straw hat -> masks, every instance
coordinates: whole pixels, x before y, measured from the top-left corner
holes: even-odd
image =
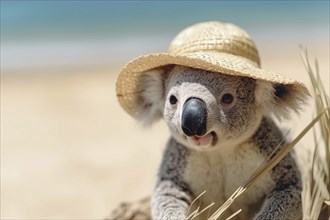
[[[140,56],[128,63],[121,71],[117,80],[116,89],[119,102],[123,109],[132,116],[135,117],[138,113],[138,99],[137,82],[144,71],[173,64],[191,67],[220,73],[224,74],[240,76],[269,81],[276,84],[290,84],[301,89],[306,90],[305,86],[301,83],[278,74],[263,70],[260,65],[260,60],[257,49],[254,43],[246,32],[233,24],[216,22],[205,22],[196,24],[185,29],[176,36],[172,42],[167,53],[157,53]]]

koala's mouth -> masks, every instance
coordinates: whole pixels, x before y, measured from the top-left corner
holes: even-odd
[[[196,136],[186,137],[189,143],[193,145],[194,146],[201,147],[214,146],[217,142],[218,139],[216,133],[213,131],[203,136]]]

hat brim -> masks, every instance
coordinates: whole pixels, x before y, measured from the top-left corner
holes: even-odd
[[[116,85],[116,90],[119,103],[126,112],[132,116],[135,117],[137,113],[138,99],[137,83],[142,73],[149,70],[169,65],[179,65],[216,72],[224,74],[246,77],[268,81],[277,84],[292,84],[305,90],[306,90],[304,84],[281,75],[260,69],[255,63],[245,58],[226,53],[212,52],[204,52],[198,52],[182,54],[178,54],[162,53],[145,55],[138,57],[127,64],[120,73]]]

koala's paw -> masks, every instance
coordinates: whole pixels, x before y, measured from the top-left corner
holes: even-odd
[[[151,219],[150,198],[148,197],[138,201],[130,203],[122,203],[115,209],[111,212],[111,214],[104,220],[144,220]]]

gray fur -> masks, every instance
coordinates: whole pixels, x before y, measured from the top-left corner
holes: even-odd
[[[300,193],[301,193],[302,188],[299,170],[295,161],[292,155],[288,154],[279,164],[272,169],[271,175],[276,184],[274,188],[266,197],[262,208],[256,217],[256,219],[300,219],[302,216],[302,206]],[[282,134],[273,121],[264,117],[259,128],[256,132],[252,139],[256,146],[265,157],[268,157],[272,152],[281,142],[284,138]],[[286,142],[284,141],[279,150],[283,147]]]
[[[142,75],[139,82],[137,86],[139,93],[138,100],[140,108],[137,112],[138,112],[137,119],[145,126],[152,124],[155,120],[160,119],[162,115],[162,111],[164,104],[164,91],[163,70],[161,69],[154,69]]]
[[[152,196],[152,216],[156,216],[160,219],[183,219],[189,206],[192,201],[193,195],[188,185],[184,182],[182,173],[183,174],[185,169],[186,163],[186,158],[189,154],[188,150],[184,147],[176,142],[174,139],[170,139],[164,154],[164,158],[167,158],[161,163],[158,179],[157,185],[155,191]]]
[[[180,66],[176,66],[170,71],[146,72],[141,79],[139,86],[143,92],[141,96],[140,120],[149,123],[162,116],[165,120],[170,130],[172,136],[166,148],[160,168],[157,183],[152,198],[152,213],[153,219],[184,219],[193,199],[206,189],[205,198],[200,199],[202,207],[215,201],[219,207],[238,186],[242,185],[266,157],[281,143],[284,137],[269,115],[273,114],[280,118],[287,118],[289,112],[297,112],[306,99],[306,93],[294,87],[286,85],[273,85],[269,82],[243,77],[233,76]],[[244,211],[238,216],[242,219],[254,217],[256,219],[292,219],[301,217],[301,184],[300,175],[293,157],[289,154],[275,167],[244,195],[237,203]],[[190,142],[181,129],[181,112],[184,104],[190,97],[199,98],[206,103],[208,115],[207,120],[207,132],[205,140],[206,144],[201,147]],[[234,96],[234,101],[230,104],[222,102],[222,95],[228,92]],[[173,94],[179,101],[175,104],[170,104],[169,99]]]

